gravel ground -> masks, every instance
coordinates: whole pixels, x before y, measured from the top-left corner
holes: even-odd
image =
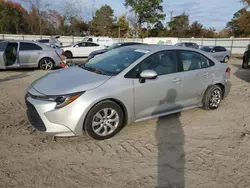
[[[250,78],[250,70],[244,70],[240,68],[241,60],[233,59],[229,63],[232,69],[231,78],[233,85],[230,95],[223,102],[218,110],[209,112],[201,109],[194,109],[182,113],[138,123],[127,126],[117,135],[113,138],[105,141],[95,141],[84,135],[80,137],[62,138],[51,140],[42,135],[35,132],[31,133],[29,129],[29,124],[25,115],[24,93],[28,85],[35,79],[46,73],[38,70],[0,71],[0,78],[0,187],[36,187],[40,188],[49,187],[87,187],[109,188],[132,187],[157,187],[224,188],[249,187],[250,183],[250,90],[249,86]]]

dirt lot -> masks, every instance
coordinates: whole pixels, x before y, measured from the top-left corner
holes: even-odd
[[[117,188],[122,187],[160,187],[221,188],[250,187],[250,85],[250,70],[241,70],[240,65],[241,61],[233,58],[229,63],[232,69],[231,77],[233,86],[230,94],[217,111],[205,111],[201,109],[195,109],[178,114],[130,125],[113,138],[105,141],[94,141],[86,136],[67,138],[59,138],[55,141],[49,140],[43,135],[36,133],[31,133],[28,128],[29,124],[25,115],[24,94],[28,84],[45,73],[39,70],[1,71],[0,78],[0,187],[54,187],[96,187],[100,188],[111,187]]]

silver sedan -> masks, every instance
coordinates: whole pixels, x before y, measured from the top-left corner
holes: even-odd
[[[70,136],[81,135],[85,132],[93,138],[98,140],[107,139],[118,133],[126,124],[166,115],[197,107],[203,107],[207,110],[213,110],[218,108],[221,102],[228,94],[231,88],[230,79],[230,69],[227,64],[223,64],[211,57],[201,51],[181,47],[158,45],[136,45],[127,47],[118,48],[90,60],[85,64],[55,71],[46,75],[32,83],[29,87],[25,98],[27,106],[27,115],[33,127],[38,131],[56,136]]]
[[[65,62],[65,58],[61,49],[56,49],[38,42],[32,41],[17,41],[11,40],[13,41],[6,41],[0,42],[0,69],[26,68],[35,68],[37,67],[43,70],[50,70],[56,67],[60,66],[64,67],[66,65]]]
[[[227,63],[229,60],[231,56],[231,52],[224,47],[220,46],[200,46],[199,49],[205,52],[213,57],[218,60],[218,61]]]

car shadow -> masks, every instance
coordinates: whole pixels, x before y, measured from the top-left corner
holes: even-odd
[[[180,120],[181,113],[177,113],[172,115],[161,117],[157,120],[156,134],[155,132],[158,150],[158,163],[157,188],[176,187],[180,188],[184,187],[185,180],[184,177],[184,166],[185,162],[184,147],[184,132]],[[163,106],[164,105],[171,105],[173,104],[176,109],[182,109],[182,106],[175,103],[175,100],[177,96],[177,93],[175,89],[168,90],[165,98],[160,101],[158,106],[155,110],[152,115],[159,113]]]
[[[241,64],[232,64],[233,66],[238,68],[234,73],[235,76],[240,79],[247,82],[250,82],[250,67],[246,69],[243,69]]]
[[[3,78],[0,78],[0,83],[6,81],[7,81],[23,78],[28,76],[30,75],[26,72],[22,72],[24,73],[19,73],[21,74],[7,76]]]

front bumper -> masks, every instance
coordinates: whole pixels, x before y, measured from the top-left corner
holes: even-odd
[[[89,108],[91,101],[84,99],[79,99],[83,96],[81,96],[73,102],[66,106],[60,109],[55,109],[56,104],[55,102],[40,100],[27,95],[25,98],[27,109],[27,116],[33,128],[38,131],[49,135],[58,136],[77,136],[83,134],[83,128],[84,120]]]

